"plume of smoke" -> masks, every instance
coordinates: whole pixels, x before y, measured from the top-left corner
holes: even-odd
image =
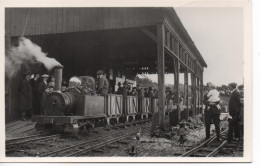
[[[41,47],[33,43],[28,39],[24,37],[20,37],[18,40],[19,44],[17,47],[13,46],[7,51],[7,55],[5,57],[5,71],[6,75],[10,77],[11,76],[17,72],[23,64],[27,64],[35,62],[41,62],[45,67],[48,71],[57,66],[62,66],[56,59],[47,57],[47,53],[42,52],[42,51]]]

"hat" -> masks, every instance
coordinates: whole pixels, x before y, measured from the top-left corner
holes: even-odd
[[[238,89],[244,89],[244,85],[240,85],[239,84]]]
[[[32,74],[29,72],[25,72],[24,76],[25,74],[25,76],[30,75]]]
[[[171,88],[170,87],[166,87],[167,90]]]
[[[121,82],[118,82],[117,85],[121,85]]]
[[[44,74],[40,77],[44,78],[48,78],[50,76],[46,74]]]
[[[233,82],[227,85],[231,87],[233,88],[236,88],[237,87],[237,83]]]
[[[102,70],[101,70],[99,70],[95,73],[99,75],[104,73],[103,72]]]
[[[212,88],[216,88],[216,87],[213,83],[209,82],[207,83],[207,87]]]
[[[124,81],[123,85],[128,85],[128,82],[126,81]]]

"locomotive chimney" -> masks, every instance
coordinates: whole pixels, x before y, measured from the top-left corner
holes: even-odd
[[[61,92],[62,80],[62,73],[63,67],[62,66],[59,66],[55,67],[55,91]]]

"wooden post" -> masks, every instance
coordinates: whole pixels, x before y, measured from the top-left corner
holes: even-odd
[[[184,99],[185,103],[185,104],[187,108],[187,113],[188,115],[185,116],[188,117],[189,115],[189,111],[188,106],[189,106],[189,102],[188,97],[189,99],[189,95],[188,88],[189,90],[188,81],[188,69],[186,68],[184,72],[184,84],[185,92],[184,90],[185,94],[184,98],[185,97]]]
[[[10,89],[11,78],[9,78],[9,77],[5,75],[5,91],[9,92],[8,93],[8,94],[9,95],[5,96],[5,100],[8,102],[5,102],[5,120],[8,121],[10,120],[11,114],[10,115],[11,111],[11,107],[12,105],[11,100],[12,102],[11,97],[10,93],[11,94],[9,87]],[[5,56],[7,55],[7,51],[8,51],[11,45],[11,40],[9,36],[5,36]]]
[[[174,102],[178,104],[179,102],[179,71],[180,65],[179,60],[175,60],[174,58],[173,62],[174,60],[174,85],[175,91],[174,98]]]
[[[157,58],[158,64],[157,62],[158,78],[158,101],[159,119],[159,125],[160,129],[164,130],[164,126],[165,110],[165,89],[164,78],[165,66],[164,49],[165,33],[164,26],[161,22],[160,24],[157,24]]]
[[[201,103],[200,105],[201,99],[200,86],[200,79],[201,78],[197,77],[197,90],[198,100],[197,104],[198,102],[198,114],[202,113],[199,111],[201,110],[200,107]]]
[[[195,78],[194,73],[191,73],[191,86],[192,100],[192,116],[195,117],[196,115],[196,99],[195,101],[196,97],[195,84]]]
[[[201,92],[200,91],[201,95],[201,105],[203,105],[203,100],[204,100],[203,96],[204,98],[203,93],[203,72],[201,70],[201,90],[200,88]]]

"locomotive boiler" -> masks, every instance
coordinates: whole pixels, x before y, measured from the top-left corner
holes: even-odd
[[[84,128],[103,122],[106,116],[105,109],[105,100],[103,96],[94,95],[95,91],[95,81],[93,77],[87,76],[82,76],[77,78],[80,80],[80,85],[73,85],[73,82],[69,82],[70,85],[65,92],[61,92],[62,73],[63,67],[55,67],[55,87],[54,92],[48,94],[45,98],[43,102],[43,115],[37,115],[33,116],[32,121],[37,122],[35,128],[38,130],[43,130],[47,128],[53,127],[58,128],[65,131],[76,130],[81,127]]]

